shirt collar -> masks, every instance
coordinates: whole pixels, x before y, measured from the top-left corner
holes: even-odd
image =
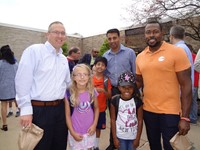
[[[47,41],[46,40],[45,45],[50,52],[56,54],[56,49]],[[62,48],[60,48],[58,54],[62,54],[63,52]]]
[[[176,46],[180,44],[184,44],[186,43],[182,40],[179,41],[175,44]]]
[[[157,53],[157,52],[165,50],[166,44],[165,40],[164,42],[163,40],[162,44],[158,50],[154,52],[153,53]],[[150,50],[148,45],[147,49],[146,47],[145,50],[146,55],[148,53],[152,53]]]
[[[120,44],[120,48],[118,52],[116,53],[118,53],[125,50],[126,48],[124,45]],[[109,54],[117,54],[113,52],[112,52],[111,48],[109,51]]]

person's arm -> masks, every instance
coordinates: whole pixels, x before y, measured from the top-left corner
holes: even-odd
[[[94,119],[93,123],[89,129],[88,130],[89,135],[93,135],[96,131],[96,127],[98,122],[99,114],[99,109],[97,97],[95,97],[94,100]]]
[[[109,77],[108,80],[108,89],[106,97],[107,95],[107,99],[111,99],[112,95],[111,89],[112,89],[111,81]]]
[[[131,69],[132,73],[134,73],[135,75],[136,71],[136,55],[134,50],[132,50],[131,53],[130,57],[131,61]]]
[[[137,115],[138,125],[137,134],[136,138],[133,143],[135,149],[136,148],[140,145],[139,144],[142,132],[143,126],[143,105],[141,105],[137,110]]]
[[[102,88],[102,93],[103,91],[107,99],[111,99],[112,93],[111,92],[111,88],[112,88],[110,79],[108,78],[107,84],[105,85],[104,86],[103,90]],[[105,87],[105,86],[106,86],[107,87]],[[101,92],[101,91],[100,90],[100,92]]]
[[[106,94],[107,99],[110,99],[112,94],[111,93],[111,89],[108,89],[108,91],[103,90],[105,91],[105,96]]]
[[[70,106],[69,102],[67,98],[65,98],[65,109],[66,123],[68,127],[68,129],[70,133],[76,141],[81,141],[83,138],[83,136],[75,132],[72,125],[71,117]]]
[[[194,63],[194,69],[198,72],[200,72],[200,50],[199,50],[196,56]]]
[[[36,63],[37,65],[37,60],[36,56],[32,47],[29,47],[24,51],[19,64],[18,67],[15,78],[16,99],[17,104],[20,109],[20,123],[23,127],[30,126],[31,126],[32,122],[32,115],[33,113],[31,101],[31,97],[30,92],[31,94],[31,89],[33,82],[33,76],[35,68]]]
[[[116,113],[115,107],[111,102],[110,107],[110,111],[111,125],[112,134],[115,147],[118,149],[120,145],[119,146],[119,141],[117,137],[116,130],[116,118],[117,120],[116,116],[117,118]]]
[[[189,68],[183,71],[177,72],[177,77],[180,85],[181,95],[181,107],[182,113],[181,117],[188,118],[189,120],[190,109],[192,101],[192,88],[191,73],[191,69],[189,66]],[[185,120],[186,119],[180,119],[179,126],[179,134],[182,135],[186,135],[190,129],[190,122]]]
[[[136,82],[138,89],[142,88],[143,86],[143,79],[142,75],[136,74]]]
[[[111,97],[111,89],[108,89],[107,92],[104,88],[100,88],[96,87],[97,92],[99,92],[100,94],[100,92],[104,93],[107,99],[110,99]]]

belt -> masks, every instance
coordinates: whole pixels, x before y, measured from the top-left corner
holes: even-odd
[[[43,101],[35,100],[31,100],[32,106],[56,106],[60,104],[62,102],[63,102],[64,99],[56,99],[58,100],[50,101]]]

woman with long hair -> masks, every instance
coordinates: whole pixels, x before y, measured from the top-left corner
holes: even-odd
[[[0,66],[0,92],[1,110],[2,120],[3,124],[1,130],[6,131],[8,130],[6,115],[7,115],[7,104],[10,100],[11,101],[15,100],[16,91],[15,90],[15,77],[18,65],[15,58],[14,59],[14,54],[11,50],[8,44],[4,46],[2,46],[0,50],[1,55]]]

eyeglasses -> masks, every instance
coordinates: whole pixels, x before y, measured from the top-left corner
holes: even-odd
[[[57,35],[57,36],[61,34],[63,36],[67,35],[66,34],[63,30],[62,32],[56,31],[51,31],[48,33],[53,33]]]
[[[82,78],[89,77],[89,74],[85,73],[76,73],[78,74],[74,74],[73,76],[81,78],[84,77]]]
[[[92,51],[97,54],[100,52],[96,51]]]

